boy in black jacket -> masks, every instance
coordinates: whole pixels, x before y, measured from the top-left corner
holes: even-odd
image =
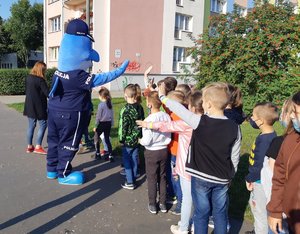
[[[195,234],[207,233],[209,215],[212,213],[215,225],[215,233],[227,233],[227,207],[226,202],[228,198],[228,190],[229,184],[235,173],[239,160],[239,155],[241,139],[241,134],[238,125],[224,115],[224,110],[229,101],[230,95],[226,84],[219,82],[208,85],[202,90],[203,94],[203,107],[205,114],[201,116],[197,115],[190,111],[180,104],[165,97],[164,84],[160,88],[160,97],[163,103],[172,111],[193,128],[193,131],[189,153],[186,164],[186,171],[192,175],[191,185],[193,202],[195,209],[194,220]]]

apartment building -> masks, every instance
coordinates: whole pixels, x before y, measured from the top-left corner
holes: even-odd
[[[153,69],[151,73],[158,79],[167,75],[171,75],[175,76],[183,72],[183,66],[189,66],[191,60],[187,55],[187,48],[193,46],[192,37],[196,37],[203,32],[204,28],[208,26],[208,19],[211,14],[225,13],[233,9],[234,0],[131,0],[90,0],[89,5],[90,25],[91,33],[96,41],[93,44],[94,49],[100,53],[101,61],[93,65],[93,72],[103,71],[104,72],[111,70],[120,64],[126,59],[130,59],[130,64],[125,75],[116,82],[111,82],[109,88],[121,90],[127,83],[131,82],[143,84],[142,74],[148,66],[152,65]],[[86,19],[86,0],[44,0],[44,17],[45,27],[44,50],[45,60],[49,68],[57,66],[59,46],[68,21],[74,18]],[[235,0],[240,7],[243,14],[246,14],[247,4],[247,0]]]

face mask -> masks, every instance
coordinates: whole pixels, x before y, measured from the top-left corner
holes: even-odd
[[[259,127],[256,123],[251,117],[249,120],[250,125],[255,129],[259,129]]]
[[[279,121],[281,125],[285,128],[287,128],[287,124],[288,125],[285,121],[281,120]]]
[[[292,119],[293,126],[296,132],[300,133],[300,131],[299,120],[297,119]]]

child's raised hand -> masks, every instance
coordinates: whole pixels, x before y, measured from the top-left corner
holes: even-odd
[[[137,124],[139,128],[147,128],[147,122],[140,120],[136,120],[136,124]]]
[[[96,128],[93,128],[93,131],[96,132]]]
[[[151,64],[145,71],[144,74],[146,76],[150,73],[153,67]]]
[[[164,96],[166,95],[165,84],[163,81],[159,86],[158,89],[158,93],[159,97]]]

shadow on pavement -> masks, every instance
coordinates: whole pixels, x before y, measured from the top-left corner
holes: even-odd
[[[20,215],[5,222],[0,225],[0,230],[2,230],[18,223],[49,209],[63,204],[84,195],[94,191],[95,193],[88,198],[72,208],[66,211],[54,219],[29,232],[30,233],[44,233],[60,225],[61,224],[87,208],[97,203],[121,189],[120,183],[112,183],[112,181],[119,181],[120,173],[115,173],[108,176],[69,194],[62,197],[49,202]],[[116,163],[105,163],[91,169],[85,173],[88,181],[95,177],[96,174],[112,168],[116,166]],[[95,161],[85,163],[77,168],[85,168],[89,166],[95,165]]]

